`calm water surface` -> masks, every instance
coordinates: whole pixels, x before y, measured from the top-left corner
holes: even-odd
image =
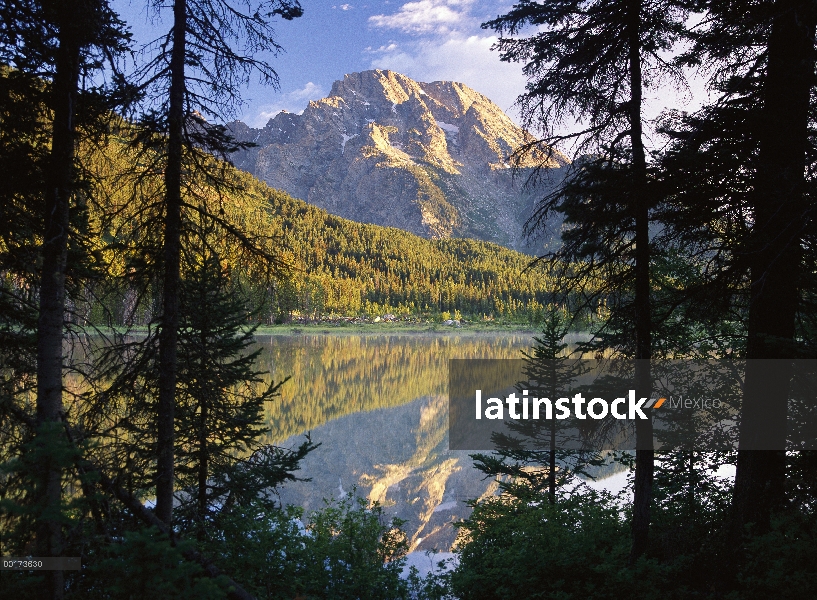
[[[288,447],[298,444],[306,432],[323,445],[309,456],[300,475],[313,481],[285,485],[281,492],[282,501],[303,506],[308,511],[322,507],[325,499],[342,497],[356,488],[357,494],[381,503],[392,514],[405,519],[413,550],[449,550],[456,534],[451,524],[470,513],[463,501],[494,493],[497,482],[485,479],[473,468],[468,452],[448,450],[447,396],[448,358],[517,358],[533,343],[530,334],[432,333],[356,335],[352,334],[302,334],[257,336],[262,349],[261,368],[269,371],[275,381],[290,377],[281,389],[281,396],[268,406],[269,442]]]

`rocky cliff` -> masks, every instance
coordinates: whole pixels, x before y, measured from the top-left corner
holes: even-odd
[[[536,200],[559,180],[559,168],[567,163],[567,158],[555,151],[549,159],[544,148],[524,158],[516,174],[512,168],[511,153],[532,138],[489,99],[459,82],[420,83],[392,71],[375,70],[347,75],[334,83],[329,97],[311,102],[301,115],[281,111],[262,129],[253,129],[238,121],[230,125],[237,139],[257,143],[257,147],[235,154],[234,164],[272,185],[335,214],[358,221],[401,228],[426,237],[472,237],[531,252],[539,249],[522,239],[521,230]],[[531,168],[546,163],[554,175],[534,190],[523,185]]]

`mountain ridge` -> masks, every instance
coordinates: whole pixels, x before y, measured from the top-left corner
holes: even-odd
[[[301,115],[281,111],[261,129],[254,129],[238,121],[229,125],[237,140],[254,142],[258,147],[235,153],[233,164],[277,188],[337,215],[357,221],[403,229],[427,238],[469,237],[536,254],[542,248],[522,238],[522,228],[536,201],[552,187],[525,188],[526,177],[535,167],[548,164],[555,185],[560,175],[559,169],[570,161],[561,153],[540,147],[511,164],[513,151],[534,140],[487,97],[458,82],[417,82],[394,71],[374,70],[348,74],[334,83],[328,97],[310,102]]]

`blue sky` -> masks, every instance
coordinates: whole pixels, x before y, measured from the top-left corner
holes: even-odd
[[[334,80],[342,79],[344,74],[373,68],[392,69],[420,81],[452,80],[464,83],[489,97],[513,116],[512,106],[517,96],[524,91],[525,80],[520,65],[502,63],[490,48],[496,39],[490,31],[481,30],[480,24],[510,8],[512,2],[496,0],[417,0],[409,2],[394,0],[336,2],[332,0],[301,0],[305,15],[290,22],[279,20],[275,25],[277,39],[286,52],[269,60],[280,76],[280,91],[252,84],[243,94],[246,104],[239,118],[258,128],[281,109],[300,113],[310,100],[326,97]],[[148,15],[146,0],[112,0],[111,4],[129,25],[138,41],[145,42],[162,34],[169,26],[169,12],[161,22]]]
[[[453,80],[461,82],[488,96],[518,122],[513,105],[518,95],[524,91],[526,81],[520,64],[502,63],[491,47],[497,39],[492,32],[480,28],[481,23],[507,11],[513,4],[512,0],[375,0],[340,2],[333,0],[301,0],[305,15],[292,21],[275,22],[276,38],[285,51],[275,57],[267,57],[280,76],[280,90],[253,84],[242,92],[245,104],[236,116],[252,126],[261,127],[279,111],[301,112],[310,101],[327,96],[334,81],[342,78],[344,74],[375,68],[395,70],[419,81]],[[138,43],[150,41],[167,32],[170,20],[169,9],[164,12],[164,21],[157,20],[147,8],[150,0],[111,0],[111,5],[130,26]],[[702,80],[692,78],[692,97],[686,99],[666,87],[646,94],[645,118],[653,118],[664,107],[673,106],[689,110],[696,108],[705,97]]]

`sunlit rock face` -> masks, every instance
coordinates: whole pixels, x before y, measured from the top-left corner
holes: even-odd
[[[541,146],[515,160],[514,152],[533,139],[488,98],[458,82],[420,83],[393,71],[374,70],[350,74],[335,82],[328,97],[310,103],[301,115],[281,111],[262,129],[253,129],[238,121],[230,126],[238,140],[255,142],[257,147],[235,154],[234,163],[275,187],[338,215],[358,221],[401,228],[429,238],[471,237],[530,252],[540,251],[542,243],[523,239],[522,229],[536,201],[553,188],[568,161],[564,155]],[[538,186],[524,185],[534,168],[546,166]]]
[[[458,533],[453,524],[469,516],[471,511],[466,501],[493,495],[498,492],[498,483],[475,469],[468,452],[447,450],[447,398],[440,396],[426,396],[403,406],[350,415],[328,423],[314,430],[312,439],[323,444],[303,461],[298,477],[308,477],[311,481],[286,484],[277,491],[281,502],[302,506],[307,513],[323,508],[327,499],[339,500],[352,494],[380,504],[388,517],[397,517],[404,521],[403,528],[407,535],[410,550],[450,551]],[[295,437],[281,444],[287,447],[296,446],[300,439]]]

